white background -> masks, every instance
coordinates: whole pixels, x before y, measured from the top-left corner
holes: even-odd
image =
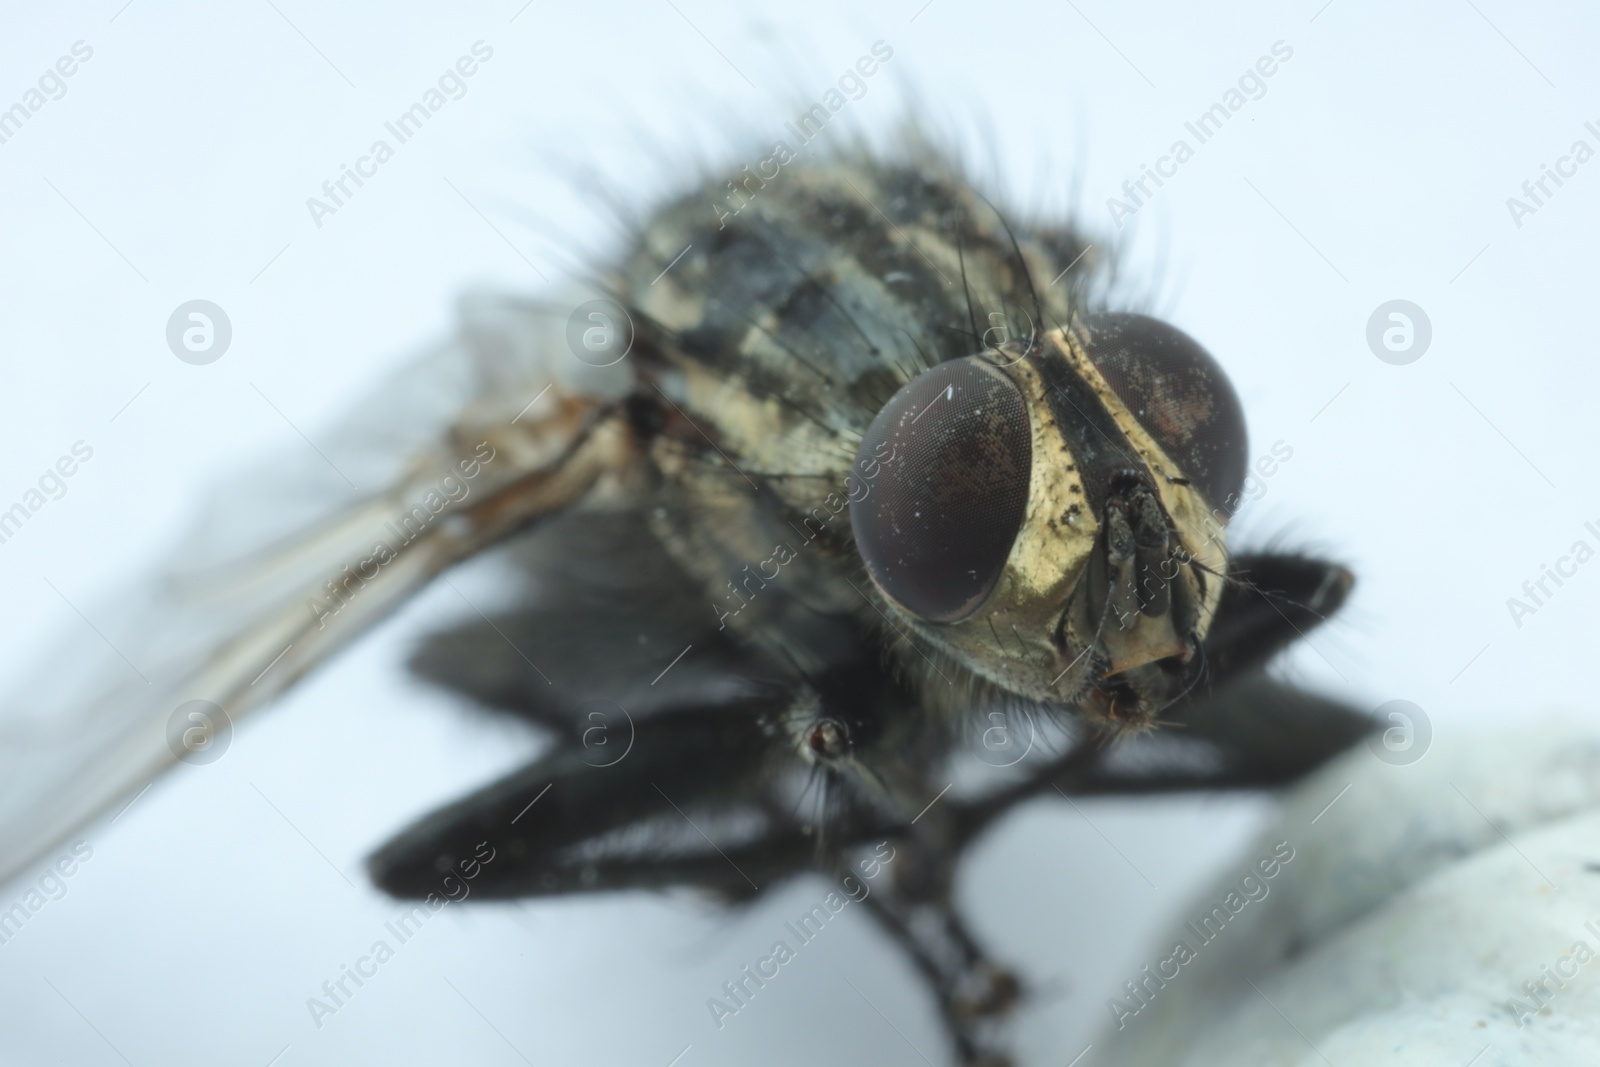
[[[1351,564],[1361,579],[1350,608],[1283,668],[1366,709],[1400,697],[1423,706],[1438,732],[1588,709],[1600,563],[1591,562],[1518,628],[1505,603],[1600,519],[1595,483],[1594,241],[1600,216],[1600,161],[1592,161],[1518,228],[1505,202],[1600,120],[1591,11],[1486,0],[1410,5],[1364,3],[1067,5],[932,0],[884,4],[546,3],[320,6],[292,0],[216,6],[115,0],[67,6],[6,5],[0,37],[0,106],[10,106],[78,39],[94,56],[0,151],[0,509],[81,438],[95,456],[0,552],[0,682],[15,679],[86,613],[179,534],[204,487],[249,460],[304,448],[390,365],[452,327],[454,297],[470,285],[533,293],[611,239],[591,186],[569,176],[589,164],[640,203],[675,190],[698,157],[745,162],[879,38],[896,52],[849,118],[880,137],[910,108],[958,138],[1015,202],[1065,208],[1075,182],[1084,226],[1121,242],[1158,286],[1157,308],[1221,358],[1244,397],[1256,455],[1281,438],[1294,452],[1236,523],[1244,541],[1317,548]],[[451,605],[432,594],[271,711],[244,725],[223,761],[170,774],[115,823],[86,831],[94,856],[0,954],[0,1063],[165,1063],[619,1063],[711,1063],[920,1062],[942,1058],[933,1012],[906,965],[860,915],[847,913],[720,1033],[704,1002],[825,890],[803,881],[749,913],[729,916],[678,898],[615,898],[445,910],[319,1031],[304,1002],[374,941],[397,908],[365,886],[360,859],[414,814],[519,761],[528,743],[404,679],[398,656]],[[1019,813],[973,855],[961,892],[977,927],[1040,991],[1021,1019],[1024,1062],[1066,1064],[1106,1021],[1105,997],[1151,958],[1146,941],[1199,885],[1233,865],[1261,810],[1253,801],[1188,799],[1146,804],[1047,804]],[[495,56],[337,215],[314,227],[304,203],[480,38]],[[1104,204],[1280,39],[1294,55],[1120,234]],[[235,338],[223,360],[202,368],[178,362],[163,341],[172,308],[200,296],[227,309]],[[1380,363],[1364,341],[1368,315],[1394,297],[1416,301],[1433,321],[1432,347],[1408,367]],[[21,896],[27,879],[0,890],[0,907]]]

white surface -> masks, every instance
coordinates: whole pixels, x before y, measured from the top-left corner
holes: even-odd
[[[1107,1061],[1197,1067],[1389,1063],[1414,1067],[1472,1063],[1491,1067],[1591,1063],[1600,1058],[1600,777],[1600,735],[1595,728],[1547,718],[1528,731],[1483,731],[1446,737],[1415,766],[1386,766],[1359,748],[1306,780],[1226,878],[1180,910],[1186,920],[1154,944],[1188,946],[1194,957],[1157,969],[1155,979],[1130,973],[1136,991],[1117,990],[1099,1046]],[[1246,884],[1249,902],[1225,899],[1256,857],[1286,854],[1292,857],[1269,879]],[[1220,903],[1231,918],[1198,928]]]
[[[6,254],[0,257],[0,506],[9,505],[80,438],[96,455],[0,552],[0,681],[20,676],[57,634],[85,626],[50,584],[85,611],[177,533],[202,487],[250,458],[307,447],[257,390],[312,439],[387,366],[450,326],[454,296],[470,283],[531,291],[609,238],[588,187],[560,169],[591,162],[630,198],[668,192],[696,154],[727,159],[742,132],[763,142],[880,37],[923,114],[952,127],[1019,200],[1060,206],[1079,183],[1087,226],[1109,233],[1104,202],[1280,39],[1295,55],[1136,217],[1136,262],[1165,264],[1158,308],[1214,351],[1240,386],[1257,454],[1281,438],[1295,451],[1238,520],[1243,535],[1326,548],[1361,575],[1353,605],[1287,668],[1366,707],[1403,697],[1425,708],[1440,740],[1470,724],[1589,706],[1596,565],[1586,565],[1518,628],[1505,604],[1600,518],[1593,496],[1593,303],[1600,164],[1587,165],[1519,230],[1504,203],[1595,120],[1594,14],[1578,7],[1438,4],[1398,12],[1346,0],[1199,11],[1184,5],[901,3],[882,5],[631,4],[414,6],[251,4],[225,9],[115,0],[82,8],[8,8],[0,41],[0,104],[9,105],[80,38],[96,53],[0,152]],[[580,900],[520,909],[449,909],[319,1031],[304,1000],[367,947],[393,908],[361,883],[359,859],[407,817],[518,761],[522,741],[464,719],[394,669],[405,638],[456,609],[431,596],[271,714],[245,726],[219,764],[181,770],[89,838],[95,855],[0,953],[0,1061],[268,1063],[404,1062],[521,1062],[483,1017],[533,1062],[664,1063],[692,1044],[682,1063],[923,1061],[840,980],[848,975],[917,1047],[938,1060],[932,1012],[902,963],[859,918],[724,1032],[712,1029],[703,1001],[816,891],[803,884],[751,915],[728,919],[676,901]],[[962,885],[972,913],[1000,956],[1062,989],[1023,1018],[1024,1062],[1065,1063],[1090,1041],[1113,989],[1194,889],[1228,873],[1260,817],[1258,805],[1193,799],[1139,804],[1030,808],[983,846]],[[480,38],[496,56],[346,207],[314,228],[304,203]],[[162,338],[172,308],[197,296],[222,304],[234,324],[233,349],[207,368],[179,363]],[[1371,310],[1395,296],[1421,303],[1434,322],[1433,348],[1410,367],[1381,364],[1363,340]],[[892,126],[906,97],[881,74],[847,112],[870,131]]]

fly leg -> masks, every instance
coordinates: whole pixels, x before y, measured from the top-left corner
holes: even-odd
[[[964,806],[928,787],[929,804],[892,838],[894,851],[890,878],[875,882],[865,900],[870,914],[902,949],[924,979],[935,1000],[943,1027],[954,1049],[956,1062],[967,1067],[1004,1067],[1010,1063],[1007,1016],[1023,995],[1020,982],[1010,970],[992,960],[964,922],[953,898],[954,877],[965,845],[971,838]]]
[[[596,750],[579,742],[563,742],[529,765],[411,824],[368,860],[374,882],[384,891],[407,900],[450,895],[452,882],[471,872],[470,891],[481,897],[503,899],[622,889],[693,885],[729,900],[749,899],[809,865],[813,841],[792,822],[763,818],[754,802],[771,767],[774,701],[753,700],[716,708],[679,708],[637,723],[627,755],[598,760]],[[762,822],[754,832],[730,835],[728,818],[742,814]]]
[[[967,928],[950,897],[948,880],[956,855],[940,849],[923,855],[913,841],[899,843],[894,885],[874,889],[865,899],[869,912],[906,953],[934,995],[945,1031],[956,1051],[957,1062],[967,1067],[1005,1067],[1010,1064],[1004,1025],[1005,1017],[1022,996],[1021,984],[1011,971],[991,961]],[[929,898],[920,894],[929,886],[914,884],[925,877],[945,884]]]
[[[1355,581],[1351,573],[1339,564],[1299,554],[1261,553],[1237,555],[1230,561],[1222,598],[1203,647],[1211,675],[1218,683],[1265,665],[1266,661],[1323,622],[1343,605]]]

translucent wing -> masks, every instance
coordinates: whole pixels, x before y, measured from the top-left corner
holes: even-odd
[[[599,372],[568,355],[562,332],[570,303],[541,305],[481,297],[464,301],[459,334],[409,365],[356,408],[360,415],[306,455],[233,478],[212,499],[195,531],[153,575],[92,612],[98,631],[60,647],[0,705],[0,880],[9,877],[87,821],[140,790],[173,762],[216,737],[212,731],[273,698],[447,567],[616,481],[631,460],[630,437],[614,403],[629,379],[623,365]],[[226,714],[193,719],[183,705],[208,701]]]

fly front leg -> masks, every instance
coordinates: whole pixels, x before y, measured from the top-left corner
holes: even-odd
[[[906,727],[918,720],[894,680],[870,663],[856,663],[812,679],[815,702],[789,722],[799,748],[822,770],[839,800],[831,831],[833,864],[847,859],[851,845],[880,840],[878,860],[888,868],[888,877],[875,879],[865,900],[868,910],[908,956],[929,987],[959,1064],[992,1067],[1009,1064],[1004,1016],[1020,997],[1020,983],[1010,971],[992,961],[960,918],[953,900],[954,879],[964,846],[973,837],[965,804],[945,795],[949,788],[942,774],[954,737],[946,730],[924,721],[920,730]],[[884,845],[892,846],[891,859],[881,856]],[[875,870],[861,868],[869,880]]]
[[[893,884],[876,889],[865,899],[869,912],[907,954],[933,992],[945,1031],[954,1048],[957,1062],[968,1067],[1004,1067],[1012,1062],[1008,1052],[1006,1017],[1022,996],[1021,983],[1010,970],[992,961],[963,922],[950,896],[950,882],[960,850],[948,842],[924,843],[914,838],[896,842]]]
[[[958,1064],[993,1067],[1010,1064],[1008,1015],[1022,997],[1022,984],[1010,969],[993,960],[962,919],[954,899],[954,880],[964,849],[974,836],[968,806],[928,787],[929,800],[894,844],[896,851],[891,881],[866,899],[874,916],[910,957],[934,995],[944,1027],[954,1047]]]

